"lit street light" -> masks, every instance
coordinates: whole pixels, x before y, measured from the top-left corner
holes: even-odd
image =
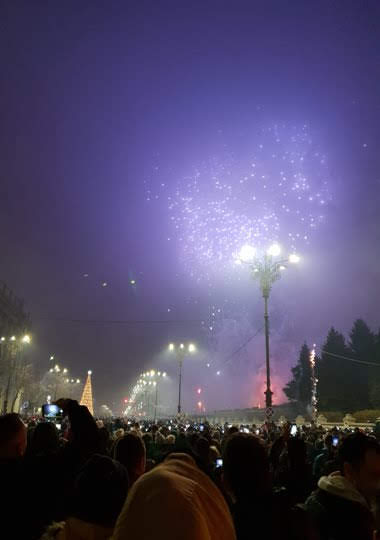
[[[75,390],[75,385],[80,384],[80,379],[69,378],[71,377],[67,368],[62,368],[59,364],[55,364],[55,366],[50,368],[48,371],[49,374],[53,374],[53,378],[50,381],[50,385],[52,389],[54,388],[53,392],[55,401],[57,399],[58,395],[62,391],[67,393],[69,397],[72,397]]]
[[[195,344],[190,343],[187,347],[181,342],[177,348],[174,343],[169,343],[169,351],[173,352],[175,350],[179,366],[179,380],[178,403],[178,414],[181,414],[181,400],[182,378],[182,367],[184,358],[187,352],[190,353],[194,353],[196,350]]]
[[[159,380],[166,377],[166,372],[151,370],[144,374],[141,375],[142,379],[139,379],[136,389],[136,393],[135,391],[131,392],[135,399],[135,394],[140,391],[140,389],[147,385],[155,389],[155,401],[153,417],[155,422],[157,417],[158,401]],[[149,392],[152,388],[145,388],[144,391],[146,405],[147,415],[149,415],[150,409],[150,396]],[[144,377],[148,377],[150,380],[145,382]],[[151,380],[153,376],[156,379]]]
[[[252,246],[246,245],[241,248],[237,258],[237,262],[247,264],[252,272],[252,277],[258,281],[264,300],[265,347],[266,355],[266,389],[265,393],[266,399],[266,415],[269,420],[273,414],[272,403],[272,397],[273,393],[271,389],[270,364],[269,341],[269,326],[268,301],[273,283],[281,278],[281,271],[287,268],[288,263],[295,264],[300,261],[300,257],[294,253],[285,258],[279,258],[281,254],[281,247],[277,244],[273,244],[267,251],[258,256],[256,251]]]

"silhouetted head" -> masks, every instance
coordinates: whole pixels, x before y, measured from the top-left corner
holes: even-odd
[[[116,442],[114,450],[114,459],[123,464],[127,469],[130,482],[130,485],[140,477],[145,472],[146,462],[146,451],[144,443],[141,437],[134,432],[129,432],[119,439]]]
[[[227,440],[224,452],[223,470],[224,478],[228,489],[231,490],[237,499],[265,495],[270,489],[270,473],[269,460],[266,449],[260,439],[251,434],[241,433],[238,432],[230,436]]]
[[[27,429],[18,414],[14,413],[8,413],[0,417],[0,459],[12,459],[20,457],[24,455],[27,445]]]
[[[87,522],[101,525],[107,527],[113,527],[125,501],[128,491],[128,475],[125,467],[121,464],[106,456],[94,454],[85,464],[77,476],[74,487],[73,516]]]
[[[378,442],[375,438],[368,436],[363,433],[358,432],[350,435],[343,440],[338,450],[338,456],[341,472],[355,487],[359,491],[366,497],[370,498],[379,492],[380,488],[380,446]]]
[[[28,448],[28,454],[31,455],[45,454],[54,453],[58,451],[59,447],[59,436],[58,431],[54,423],[48,422],[40,423],[35,427],[31,436],[30,442],[30,446]]]

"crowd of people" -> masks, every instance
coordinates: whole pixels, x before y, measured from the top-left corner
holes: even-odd
[[[137,422],[131,419],[95,420],[85,407],[72,400],[63,399],[56,402],[63,411],[59,430],[55,422],[44,419],[25,420],[15,413],[0,416],[0,473],[2,492],[2,538],[33,540],[150,540],[252,540],[264,538],[268,540],[376,540],[380,525],[380,445],[375,433],[348,429],[327,431],[315,425],[292,429],[290,424],[278,425],[246,426],[195,424],[185,419]]]

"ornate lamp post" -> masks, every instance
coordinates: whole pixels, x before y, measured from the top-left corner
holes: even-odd
[[[191,343],[186,346],[181,342],[178,347],[173,343],[169,343],[169,351],[174,352],[175,350],[177,358],[179,367],[179,378],[178,401],[178,415],[180,415],[182,410],[181,405],[182,378],[182,369],[183,363],[186,353],[195,353],[196,349],[195,345]]]
[[[269,319],[268,308],[268,301],[273,283],[281,278],[281,271],[285,269],[289,264],[299,263],[300,258],[297,254],[291,254],[285,258],[280,258],[281,252],[281,247],[277,244],[273,244],[268,250],[261,254],[257,255],[254,247],[247,245],[242,247],[237,257],[237,263],[248,265],[252,273],[252,277],[258,281],[262,295],[264,299],[264,317],[265,339],[266,367],[266,389],[265,393],[266,403],[266,416],[269,421],[273,414],[272,403],[271,377],[270,366]]]

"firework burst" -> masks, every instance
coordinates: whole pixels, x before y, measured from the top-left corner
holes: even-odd
[[[315,147],[306,124],[301,128],[275,125],[261,131],[252,141],[250,150],[242,158],[235,154],[224,155],[223,159],[215,157],[194,170],[192,175],[178,180],[174,189],[168,190],[166,184],[161,184],[161,193],[154,198],[166,197],[169,216],[179,244],[180,256],[189,273],[199,281],[203,278],[209,282],[213,275],[231,264],[232,256],[245,244],[252,244],[260,248],[277,241],[291,251],[300,250],[310,242],[316,229],[325,218],[325,208],[329,198],[328,189],[326,156]],[[150,191],[148,198],[153,198]]]

